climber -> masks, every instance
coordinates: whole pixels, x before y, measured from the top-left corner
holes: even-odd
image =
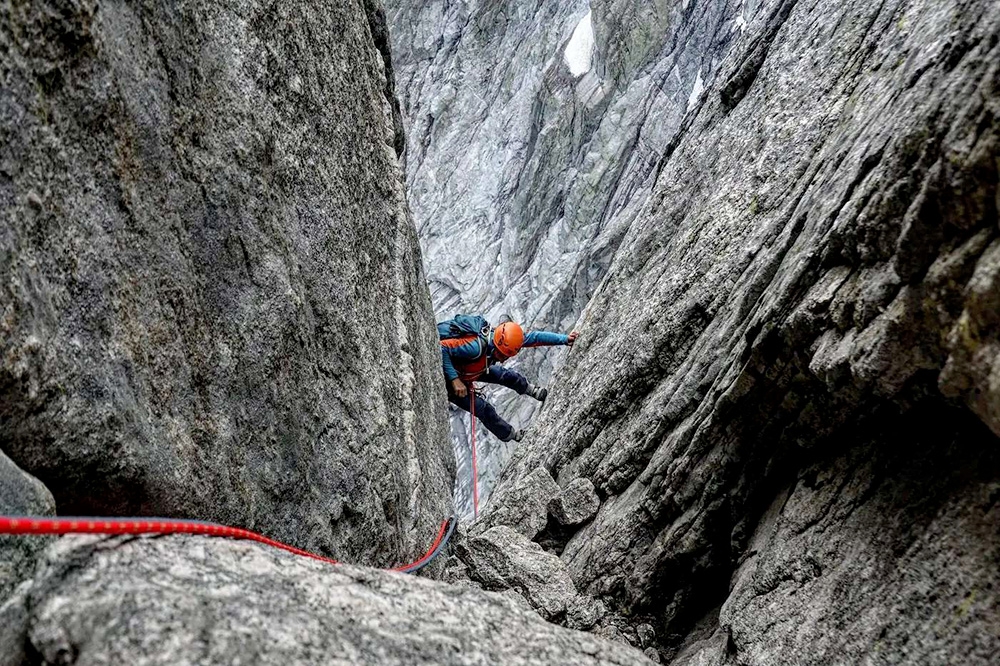
[[[548,392],[546,388],[534,385],[518,372],[502,367],[502,363],[516,355],[522,348],[529,347],[564,345],[572,346],[579,335],[575,330],[567,335],[534,330],[525,335],[518,323],[508,321],[492,329],[487,320],[481,316],[457,315],[454,319],[438,324],[444,374],[448,385],[449,401],[465,411],[470,411],[469,385],[475,381],[499,384],[513,390],[522,395],[526,394],[539,401],[544,401]],[[503,441],[520,441],[524,434],[524,429],[515,429],[496,413],[496,409],[480,395],[475,394],[475,414],[489,431]]]

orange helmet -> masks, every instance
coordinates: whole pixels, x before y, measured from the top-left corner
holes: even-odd
[[[495,348],[503,355],[509,358],[515,356],[521,348],[524,341],[524,334],[522,329],[516,322],[506,322],[499,325],[494,331],[493,340]]]

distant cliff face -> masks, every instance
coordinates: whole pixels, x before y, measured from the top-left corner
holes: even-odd
[[[391,86],[384,14],[376,1],[358,7],[335,2],[98,3],[88,0],[48,0],[34,3],[1,3],[0,210],[0,449],[53,490],[61,514],[98,513],[186,516],[243,525],[306,547],[376,564],[420,551],[450,509],[450,458],[430,303],[396,153],[402,137]]]
[[[534,328],[566,330],[572,327],[608,269],[620,241],[651,194],[658,166],[677,138],[688,112],[697,108],[732,39],[745,29],[738,19],[751,11],[739,2],[586,2],[406,2],[388,1],[398,88],[406,120],[409,197],[421,240],[436,314],[442,319],[462,311],[487,312],[494,322],[506,313]],[[558,349],[528,352],[511,365],[546,384],[566,354]],[[527,423],[536,411],[536,404],[498,390],[492,400],[518,426]],[[484,435],[483,485],[488,487],[512,448]],[[459,468],[459,484],[469,478],[470,470]]]
[[[496,302],[533,322],[566,324],[584,307],[582,336],[556,377],[555,390],[496,491],[492,508],[510,524],[546,503],[523,501],[526,492],[553,494],[536,477],[541,465],[565,488],[581,476],[593,483],[602,505],[592,522],[529,531],[559,555],[577,588],[654,633],[661,656],[686,664],[988,663],[999,652],[1000,466],[1000,194],[1000,9],[995,3],[928,0],[822,3],[789,0],[590,3],[594,52],[564,59],[587,4],[497,8],[434,3],[395,11],[394,26],[415,16],[400,83],[410,127],[409,181],[439,307]],[[476,245],[465,247],[446,236],[465,224]],[[441,35],[431,30],[432,18],[447,26]]]

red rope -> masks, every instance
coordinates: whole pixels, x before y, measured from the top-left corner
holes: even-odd
[[[34,516],[0,516],[0,534],[27,535],[101,534],[110,535],[137,534],[195,534],[251,540],[301,556],[333,564],[342,564],[339,561],[291,546],[245,529],[204,522],[164,519],[82,517],[68,518],[58,518]],[[420,566],[432,557],[444,537],[449,521],[445,520],[441,525],[435,541],[422,557],[413,563],[392,568],[393,571],[404,571]]]
[[[479,503],[478,490],[478,476],[477,457],[476,434],[475,395],[475,389],[474,382],[470,382],[470,402],[471,424],[471,443],[472,465],[472,482],[474,513],[474,518],[478,519],[478,507]]]
[[[394,571],[405,572],[405,571],[418,568],[431,559],[444,538],[449,521],[445,520],[440,526],[439,531],[435,540],[431,546],[421,558],[412,563],[395,567],[390,570]]]

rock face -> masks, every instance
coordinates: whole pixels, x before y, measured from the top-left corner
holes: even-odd
[[[928,435],[900,423],[898,433],[884,432],[874,445],[855,447],[831,461],[803,469],[786,492],[780,493],[756,527],[744,560],[733,574],[734,587],[719,616],[744,659],[756,663],[830,664],[863,661],[872,653],[894,663],[948,663],[991,664],[995,660],[1000,637],[1000,604],[997,603],[997,568],[1000,561],[1000,480],[996,473],[1000,463],[994,444],[970,423],[939,431],[932,421],[914,424],[927,429]],[[963,422],[959,414],[933,413],[933,418]],[[994,452],[984,452],[978,449],[993,444]]]
[[[766,12],[757,1],[604,0],[522,1],[496,3],[387,0],[399,90],[407,126],[409,196],[424,251],[435,311],[441,319],[460,311],[486,312],[494,323],[504,313],[534,328],[568,331],[600,283],[630,225],[644,222],[639,212],[652,193],[661,162],[675,146],[689,113],[697,109],[732,40],[744,32],[746,19]],[[514,448],[484,433],[480,437],[480,497],[487,498],[497,473]],[[568,351],[559,348],[526,352],[510,365],[546,386]],[[459,456],[459,498],[470,503],[467,416],[455,413],[453,424]],[[538,404],[500,389],[490,399],[518,427],[530,422]]]
[[[530,439],[524,442],[451,573],[522,598],[544,617],[638,647],[673,664],[991,664],[1000,652],[1000,226],[1000,6],[990,0],[807,1],[803,0],[574,0],[564,3],[417,3],[393,7],[409,136],[408,173],[439,313],[478,309],[551,329],[586,322]],[[378,2],[106,5],[80,0],[7,3],[0,15],[0,133],[1,269],[0,448],[55,490],[62,511],[172,513],[239,523],[303,545],[377,563],[404,559],[446,511],[447,461],[438,353],[396,156],[403,144]],[[640,663],[639,653],[543,623],[509,596],[300,560],[253,545],[188,538],[59,541],[41,572],[0,608],[0,658],[9,664],[234,661],[273,663]],[[520,366],[544,382],[561,358],[558,352]],[[580,522],[566,515],[570,489],[586,490]]]
[[[0,401],[0,449],[53,490],[62,513],[171,515],[233,523],[350,560],[379,563],[421,550],[450,508],[451,453],[441,446],[447,431],[430,302],[396,153],[402,136],[394,108],[384,14],[379,3],[305,2],[111,3],[77,0],[20,3],[0,2]]]
[[[49,552],[47,566],[30,587],[0,610],[0,665],[20,666],[25,648],[30,650],[37,661],[47,663],[107,664],[130,663],[159,664],[202,663],[310,664],[584,664],[636,665],[650,663],[637,651],[544,622],[537,615],[500,596],[393,573],[327,565],[252,544],[186,537],[96,541],[89,537],[64,540]]]
[[[1000,653],[998,564],[1000,303],[1000,7],[995,2],[950,0],[695,2],[592,2],[595,45],[591,72],[573,80],[560,56],[576,21],[559,21],[552,3],[507,9],[459,4],[442,35],[416,30],[412,60],[432,74],[401,79],[411,126],[410,184],[426,244],[436,242],[428,221],[449,215],[421,201],[465,192],[487,197],[483,205],[450,206],[471,219],[482,208],[476,244],[501,265],[470,283],[459,269],[430,268],[438,282],[477,294],[496,291],[515,301],[535,293],[532,268],[565,242],[568,287],[540,295],[521,311],[531,321],[558,321],[601,280],[585,309],[581,339],[569,354],[544,410],[497,488],[491,511],[517,513],[524,481],[544,466],[563,488],[577,478],[591,480],[602,503],[596,518],[569,536],[560,554],[578,590],[620,610],[634,628],[651,626],[660,656],[679,664],[989,663]],[[507,99],[536,84],[518,68],[537,54],[535,75],[570,82],[533,89],[530,141],[521,142],[520,121],[499,122]],[[496,188],[473,186],[474,170],[455,158],[460,135],[471,160],[490,164]],[[426,17],[441,17],[442,3],[426,3],[401,12]],[[478,66],[466,43],[499,55]],[[556,127],[575,127],[587,139],[568,144]],[[608,150],[601,137],[617,136],[635,150]],[[478,105],[470,88],[500,82]],[[547,125],[554,113],[574,117],[574,124]],[[470,112],[467,128],[454,131],[455,118]],[[518,256],[502,248],[537,247]],[[452,169],[440,155],[451,144]],[[546,42],[542,24],[559,34]],[[452,85],[434,85],[436,71]]]
[[[0,514],[9,515],[54,515],[56,508],[51,493],[38,481],[21,470],[0,451]],[[9,536],[0,536],[0,603],[7,598],[18,583],[31,575],[39,553],[49,543],[48,539],[33,537]]]

